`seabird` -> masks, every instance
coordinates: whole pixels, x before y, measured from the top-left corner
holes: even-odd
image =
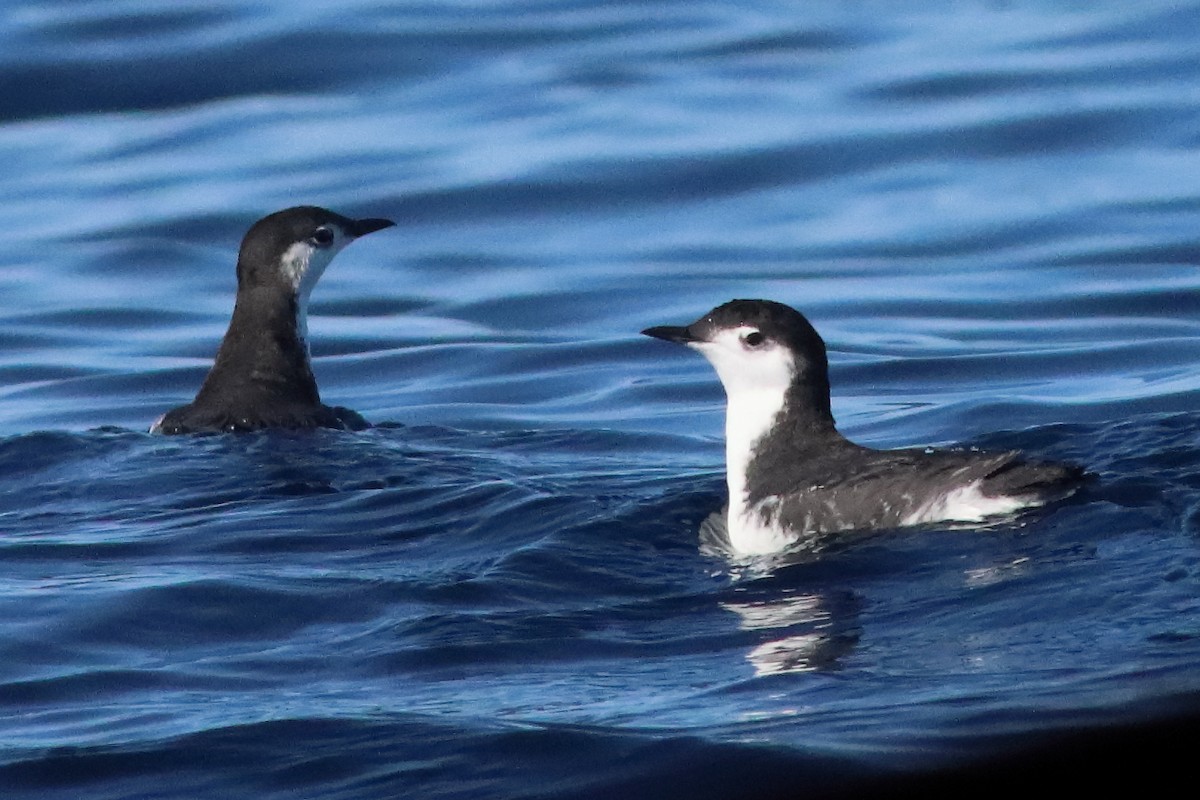
[[[1017,451],[987,453],[974,451],[917,449],[875,450],[851,442],[837,431],[831,410],[826,347],[819,334],[801,313],[781,303],[763,300],[734,300],[718,307],[686,326],[660,326],[642,331],[645,335],[686,345],[704,355],[714,367],[726,391],[726,463],[729,500],[727,523],[731,549],[746,555],[776,552],[804,537],[842,531],[882,529],[939,522],[975,522],[1064,498],[1080,486],[1085,472],[1077,465],[1024,460]]]
[[[247,431],[265,428],[305,429],[322,428],[360,430],[370,426],[362,416],[347,408],[323,405],[312,370],[307,339],[307,306],[312,289],[335,255],[353,240],[395,224],[387,219],[351,219],[319,207],[301,206],[278,211],[257,221],[248,231],[241,244],[237,266],[238,289],[232,318],[212,367],[193,402],[163,414],[151,427],[151,433],[175,434],[206,431]]]

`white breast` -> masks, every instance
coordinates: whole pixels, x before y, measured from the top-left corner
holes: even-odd
[[[768,514],[765,519],[761,512],[762,504],[749,508],[742,502],[736,508],[731,498],[727,523],[730,546],[736,553],[748,555],[760,555],[778,552],[796,540],[796,535],[776,524],[775,518]],[[777,498],[772,497],[766,501],[768,508]]]

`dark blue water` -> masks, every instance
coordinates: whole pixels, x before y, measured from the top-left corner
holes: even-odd
[[[0,252],[0,785],[6,797],[715,797],[773,786],[836,791],[858,778],[968,763],[1035,734],[1148,718],[1200,696],[1200,46],[1200,3],[886,2],[247,3],[9,2],[0,15],[0,197],[5,245]],[[847,434],[877,447],[958,442],[1086,463],[1099,479],[1076,501],[982,531],[914,530],[853,538],[819,556],[732,563],[699,547],[698,527],[723,502],[722,390],[704,360],[636,335],[646,325],[685,323],[721,301],[744,296],[781,300],[805,310],[830,343],[835,413]],[[195,393],[229,317],[237,242],[256,217],[301,202],[400,223],[341,254],[314,294],[309,325],[323,398],[384,424],[367,432],[162,438],[142,433],[156,416]]]

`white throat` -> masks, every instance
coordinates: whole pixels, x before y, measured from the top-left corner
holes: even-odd
[[[298,339],[308,348],[307,310],[312,290],[336,254],[353,239],[339,232],[335,233],[335,241],[322,249],[307,241],[294,243],[284,253],[280,262],[280,270],[295,292],[297,303],[297,313],[296,322]]]
[[[729,497],[728,528],[731,547],[736,551],[749,554],[777,552],[791,539],[783,530],[763,523],[759,509],[748,504],[746,474],[757,443],[775,424],[784,407],[786,394],[795,374],[793,353],[778,345],[761,351],[747,352],[740,342],[738,331],[722,331],[711,341],[691,344],[712,363],[722,381],[727,397],[726,424],[726,466]]]

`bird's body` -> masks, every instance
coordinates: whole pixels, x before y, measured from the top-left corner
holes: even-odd
[[[336,253],[354,239],[394,224],[380,219],[352,220],[321,208],[305,206],[284,210],[259,220],[244,237],[238,258],[238,290],[231,322],[209,373],[192,403],[169,411],[153,424],[151,432],[170,434],[206,431],[240,431],[267,428],[305,429],[322,427],[360,430],[370,425],[356,411],[323,405],[312,370],[307,339],[307,302],[313,287]]]
[[[739,300],[722,305],[687,327],[658,327],[643,331],[648,335],[685,344],[701,352],[714,365],[727,393],[726,463],[729,504],[727,522],[730,544],[735,551],[750,554],[776,552],[805,535],[896,527],[942,521],[975,522],[1067,496],[1078,486],[1084,472],[1075,465],[1023,460],[1017,452],[983,453],[966,450],[875,450],[852,443],[837,431],[830,407],[827,357],[823,340],[798,311],[774,302]]]

